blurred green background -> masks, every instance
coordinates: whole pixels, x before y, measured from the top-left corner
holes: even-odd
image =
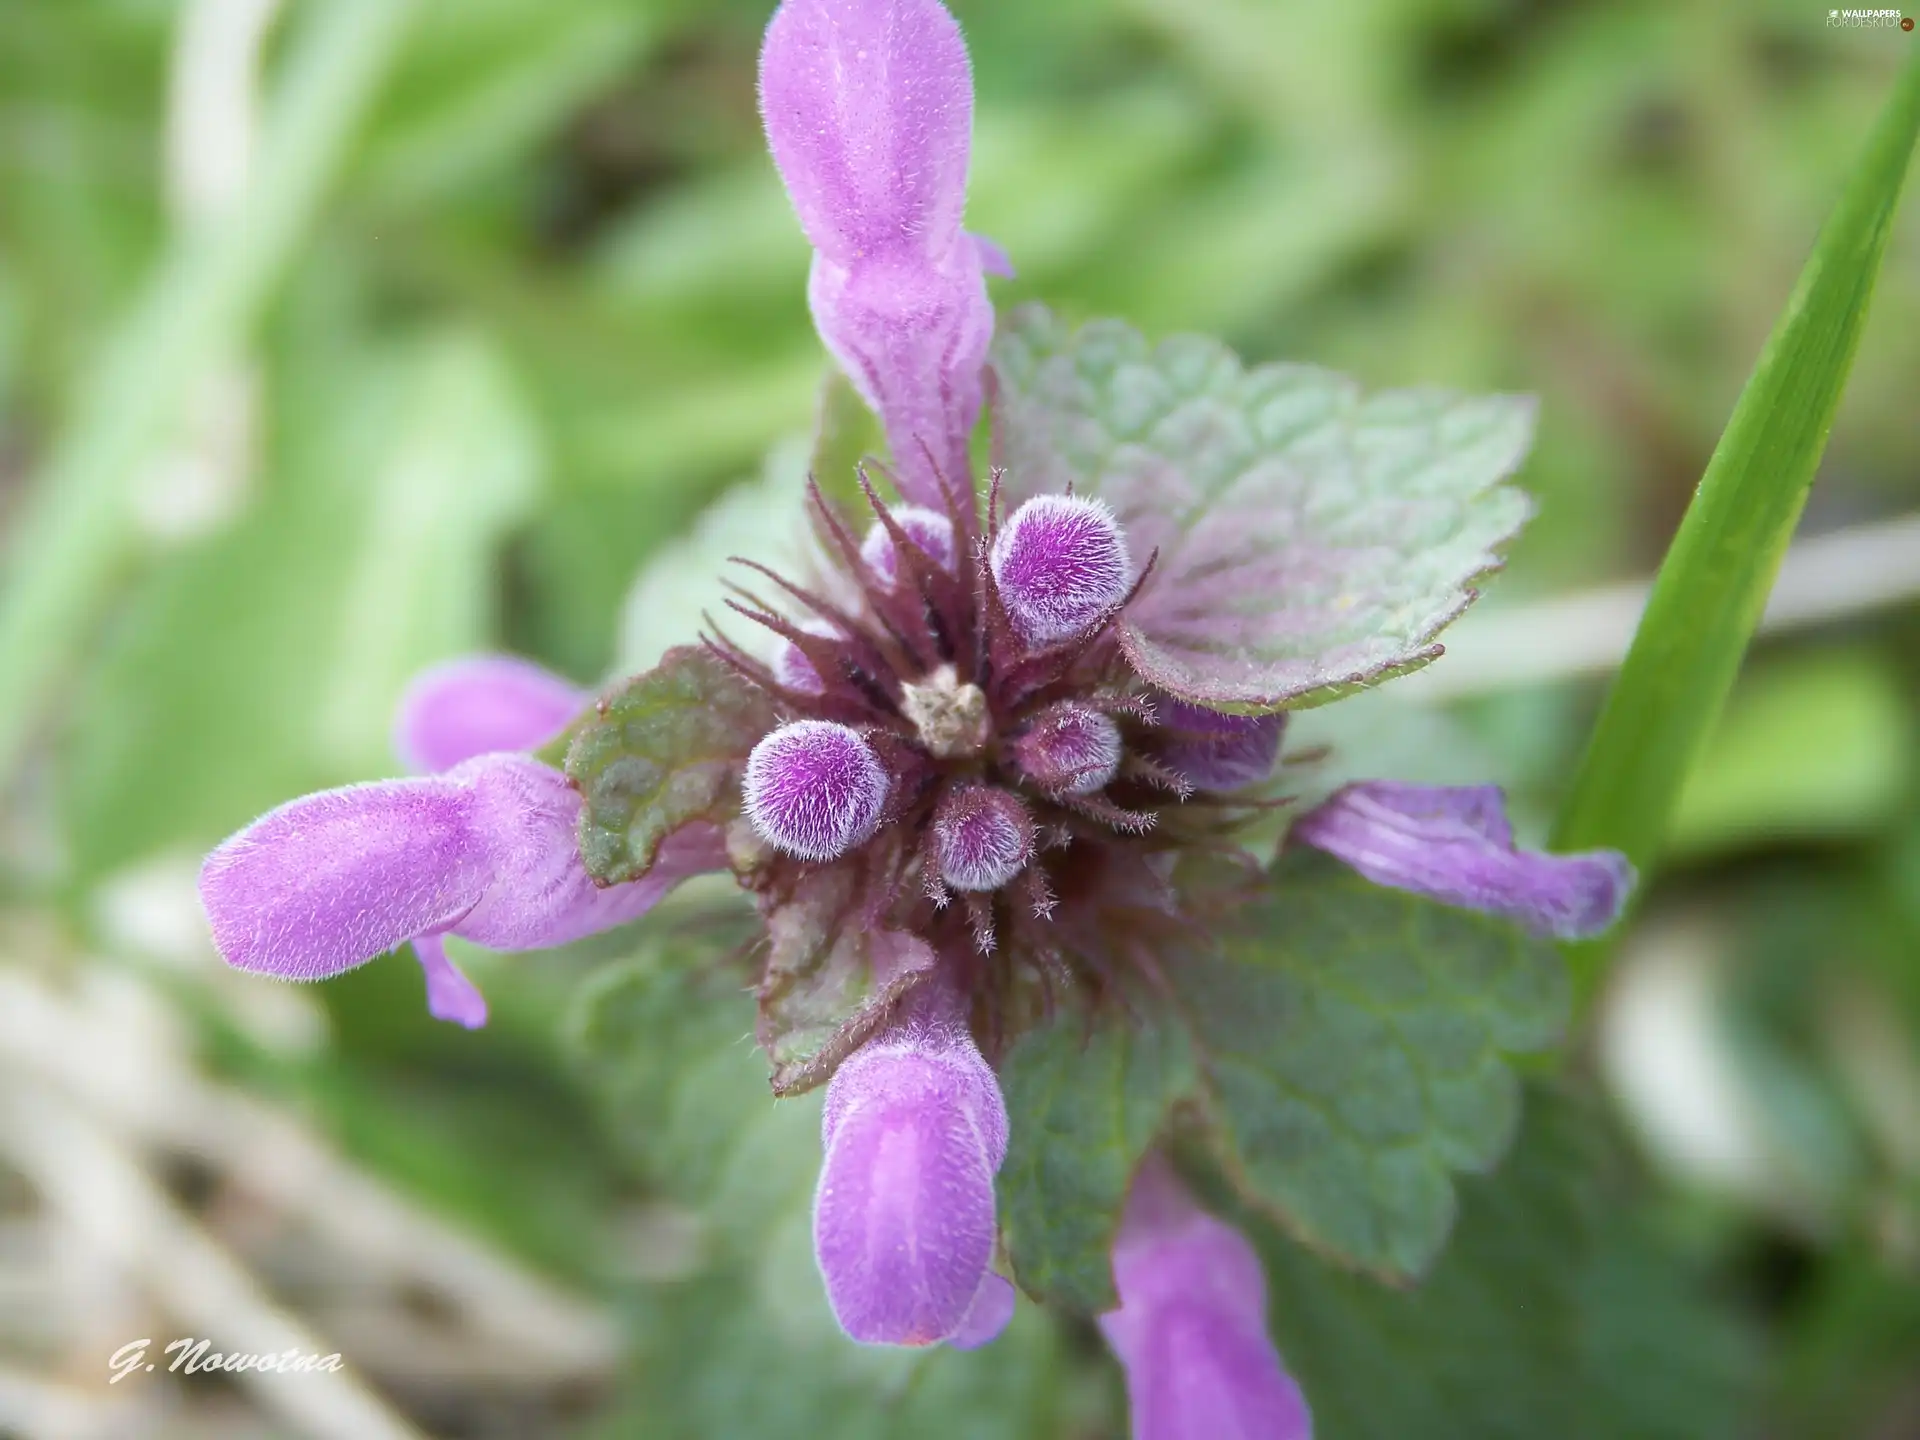
[[[201,852],[293,793],[388,773],[391,708],[409,674],[440,656],[504,645],[593,684],[695,622],[702,576],[733,548],[701,512],[732,485],[725,528],[779,527],[824,366],[803,299],[808,255],[760,142],[752,83],[765,0],[0,0],[0,507],[18,525],[54,486],[82,517],[27,596],[17,532],[8,601],[77,616],[44,680],[0,696],[27,738],[0,839],[0,1436],[356,1436],[1121,1434],[1117,1386],[1091,1333],[1026,1314],[991,1362],[864,1354],[820,1330],[802,1224],[816,1145],[804,1103],[773,1116],[739,996],[656,984],[661,950],[716,942],[700,895],[652,927],[549,957],[471,961],[496,1018],[477,1036],[426,1019],[413,965],[388,959],[313,991],[227,975],[204,941],[191,884]],[[1252,359],[1312,358],[1367,381],[1538,391],[1537,519],[1434,683],[1314,713],[1341,770],[1505,782],[1539,832],[1578,753],[1629,593],[1556,610],[1555,599],[1651,572],[1912,35],[1835,29],[1805,0],[954,0],[974,55],[979,101],[969,226],[1002,242],[1021,271],[995,298],[1222,334]],[[1805,524],[1826,557],[1796,573],[1811,618],[1763,640],[1681,813],[1672,867],[1654,886],[1580,1056],[1611,1093],[1648,1225],[1708,1280],[1744,1387],[1725,1432],[1751,1437],[1920,1436],[1920,602],[1920,225],[1909,203]],[[234,1350],[341,1349],[349,1380],[273,1386],[233,1377],[144,1375],[109,1389],[105,1357],[130,1338],[191,1334]]]

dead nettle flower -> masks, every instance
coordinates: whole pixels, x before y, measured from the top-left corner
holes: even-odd
[[[477,1029],[487,1018],[485,999],[445,954],[444,937],[450,934],[499,951],[549,948],[638,917],[683,877],[724,864],[723,837],[711,826],[677,831],[652,874],[632,885],[605,890],[592,882],[580,862],[576,840],[582,800],[563,774],[524,753],[554,738],[590,701],[570,685],[527,662],[507,657],[479,657],[438,667],[420,676],[402,700],[394,744],[405,761],[438,774],[345,787],[289,801],[220,845],[206,860],[199,885],[216,947],[237,968],[304,982],[332,977],[410,941],[426,978],[428,1007],[435,1017]]]
[[[1264,1271],[1254,1249],[1239,1232],[1198,1208],[1165,1159],[1150,1155],[1134,1179],[1111,1258],[1120,1308],[1099,1317],[1099,1327],[1125,1370],[1135,1440],[1311,1440],[1309,1409],[1268,1335]]]
[[[1186,882],[1188,860],[1252,869],[1237,835],[1275,796],[1286,705],[1327,700],[1433,658],[1432,635],[1472,599],[1466,586],[1524,519],[1524,503],[1502,491],[1481,511],[1421,493],[1398,511],[1389,476],[1439,443],[1481,447],[1461,469],[1490,491],[1524,452],[1507,434],[1439,433],[1420,411],[1385,411],[1367,442],[1312,452],[1370,505],[1361,535],[1315,539],[1320,494],[1294,494],[1302,468],[1257,453],[1357,398],[1310,371],[1252,377],[1254,416],[1209,412],[1178,434],[1116,446],[1099,496],[1070,491],[1090,424],[1073,406],[1127,355],[1101,331],[1076,367],[1049,373],[1060,428],[1008,408],[1009,470],[977,486],[968,456],[995,319],[982,276],[1005,261],[961,227],[973,98],[957,25],[937,0],[785,0],[770,23],[761,60],[761,103],[774,159],[815,254],[810,295],[821,338],[885,426],[900,505],[889,505],[863,474],[864,514],[809,491],[825,574],[793,580],[748,563],[786,596],[779,610],[744,591],[733,609],[779,637],[769,664],[715,634],[617,688],[572,720],[564,775],[535,758],[584,698],[514,662],[476,662],[439,673],[408,705],[401,750],[439,773],[295,800],[229,840],[206,863],[202,892],[222,954],[242,968],[304,980],[334,974],[411,938],[429,972],[436,1013],[478,1024],[484,1009],[437,948],[446,933],[505,950],[551,945],[639,916],[684,875],[731,868],[766,920],[758,1034],[782,1095],[829,1083],[814,1239],[828,1297],[848,1334],[873,1344],[984,1343],[1012,1315],[1012,1288],[994,1272],[994,1184],[1009,1126],[991,1059],[1062,1002],[1119,1024],[1169,988],[1163,958],[1206,943],[1237,891]],[[1384,885],[1511,917],[1546,935],[1594,934],[1620,911],[1632,876],[1617,855],[1545,856],[1515,849],[1496,790],[1354,785],[1295,822],[1291,834]],[[1251,1263],[1215,1221],[1130,1222],[1115,1264],[1122,1309],[1106,1319],[1150,1435],[1179,1434],[1180,1397],[1216,1383],[1247,1434],[1290,1436],[1285,1378],[1262,1338]],[[1261,504],[1195,520],[1196,477],[1225,475]],[[1222,351],[1190,348],[1178,354],[1180,384],[1239,384]],[[1151,439],[1155,396],[1127,391],[1129,423]],[[1191,1248],[1218,1286],[1174,1284]]]

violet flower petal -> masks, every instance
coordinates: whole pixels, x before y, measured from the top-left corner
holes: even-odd
[[[808,240],[821,254],[842,267],[873,256],[908,252],[934,260],[956,247],[964,205],[974,99],[968,55],[956,21],[937,0],[785,0],[768,25],[760,60],[760,103],[770,149]]]
[[[474,797],[473,826],[489,862],[489,884],[473,909],[448,929],[465,939],[498,950],[540,949],[563,944],[638,918],[683,879],[727,864],[719,828],[698,821],[669,834],[647,875],[636,881],[603,888],[595,885],[580,860],[576,836],[583,801],[564,774],[521,754],[482,756],[455,769],[449,777],[469,784]]]
[[[1620,853],[1603,849],[1559,856],[1514,848],[1498,787],[1435,787],[1393,782],[1363,782],[1347,786],[1293,824],[1291,837],[1336,857],[1375,883],[1420,894],[1450,904],[1506,916],[1540,934],[1560,939],[1586,938],[1604,932],[1620,914],[1636,877],[1630,863]]]
[[[458,780],[432,777],[357,785],[305,796],[278,807],[216,848],[203,865],[199,887],[216,946],[236,968],[297,980],[315,980],[341,973],[412,938],[449,929],[479,903],[491,880],[490,857],[474,835],[474,794]]]
[[[638,917],[683,878],[727,863],[718,828],[696,823],[669,835],[650,874],[637,882],[601,889],[592,883],[579,859],[575,834],[582,801],[563,775],[522,754],[495,754],[466,762],[448,774],[351,786],[302,797],[274,810],[217,847],[203,866],[199,887],[216,946],[235,967],[299,981],[339,974],[415,938],[451,933],[498,950],[532,949],[561,944]],[[456,1019],[475,1011],[424,953],[420,961]]]
[[[1125,1370],[1135,1440],[1310,1440],[1312,1421],[1299,1389],[1286,1372],[1268,1334],[1265,1317],[1265,1279],[1258,1257],[1242,1235],[1197,1207],[1164,1161],[1152,1156],[1135,1180],[1113,1253],[1114,1277],[1122,1306],[1100,1317],[1099,1326]]]
[[[1201,790],[1230,791],[1266,779],[1276,764],[1287,719],[1284,711],[1254,716],[1231,715],[1184,702],[1170,696],[1155,695],[1156,722],[1171,733],[1163,758],[1168,767]]]
[[[972,1317],[992,1257],[996,1233],[993,1177],[1005,1155],[1008,1122],[998,1083],[963,1026],[946,1019],[916,1016],[883,1033],[844,1062],[830,1083],[823,1119],[825,1157],[815,1198],[814,1248],[836,1319],[851,1338],[868,1344],[926,1345],[960,1334],[979,1343],[991,1312]]]
[[[984,236],[970,233],[965,237],[972,242],[978,252],[982,269],[987,274],[1006,279],[1016,278],[1016,270],[1007,251],[996,242]]]
[[[983,1279],[965,1318],[946,1343],[956,1349],[969,1350],[980,1348],[997,1338],[1011,1321],[1016,1307],[1016,1292],[1012,1282],[990,1270]]]
[[[489,1009],[482,994],[469,978],[447,957],[443,935],[425,935],[414,937],[412,944],[417,959],[424,973],[428,1008],[434,1018],[459,1024],[470,1030],[485,1026]]]
[[[589,703],[591,696],[531,661],[507,655],[475,655],[448,661],[423,671],[410,684],[400,702],[394,733],[394,749],[408,769],[421,774],[442,771],[480,755],[501,751],[533,751],[560,734]]]
[[[957,245],[940,258],[878,256],[846,268],[823,254],[816,256],[809,280],[809,303],[819,335],[858,392],[882,419],[900,492],[912,504],[944,510],[948,489],[964,495],[969,487],[968,438],[982,408],[982,372],[995,322],[976,245]]]

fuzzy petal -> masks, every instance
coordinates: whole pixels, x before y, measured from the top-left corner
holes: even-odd
[[[815,1198],[814,1246],[834,1313],[849,1337],[869,1344],[926,1345],[957,1336],[983,1344],[992,1312],[972,1313],[987,1277],[996,1235],[993,1177],[1005,1155],[1008,1121],[996,1079],[963,1027],[914,1019],[887,1032],[844,1062],[830,1084],[823,1120],[824,1161]]]
[[[981,266],[985,273],[1001,278],[1010,279],[1016,278],[1016,270],[1007,251],[996,242],[984,236],[970,233],[967,237],[974,245],[979,255]]]
[[[1265,1328],[1265,1279],[1257,1256],[1243,1236],[1197,1207],[1162,1160],[1151,1158],[1136,1180],[1112,1255],[1121,1308],[1100,1317],[1099,1326],[1125,1370],[1135,1440],[1311,1440],[1311,1419],[1299,1389],[1286,1372]]]
[[[562,732],[590,701],[591,696],[530,661],[508,655],[476,655],[448,661],[424,671],[411,682],[400,703],[393,744],[404,765],[416,772],[440,772],[485,753],[534,750]]]
[[[968,438],[982,406],[982,369],[993,335],[994,313],[986,292],[978,246],[959,244],[938,261],[884,256],[845,267],[823,254],[815,259],[809,282],[809,301],[820,337],[861,395],[882,419],[902,496],[913,504],[944,511],[948,488],[965,495],[969,487]]]
[[[989,1271],[983,1279],[965,1319],[958,1330],[948,1338],[947,1343],[956,1349],[969,1350],[980,1348],[998,1338],[1012,1319],[1016,1305],[1016,1289],[1006,1278]]]
[[[430,777],[352,786],[302,797],[277,808],[219,846],[203,865],[199,887],[217,949],[235,967],[300,981],[336,975],[418,936],[450,929],[479,903],[491,880],[492,856],[475,829],[473,792],[455,779]]]
[[[910,253],[933,259],[947,253],[959,238],[968,168],[973,96],[968,56],[957,23],[937,0],[785,0],[768,25],[760,62],[760,102],[770,148],[806,235],[815,248],[841,266],[875,255]]]
[[[562,773],[520,754],[487,755],[458,767],[449,777],[469,785],[474,796],[473,826],[490,862],[489,885],[473,909],[449,929],[463,938],[498,950],[524,950],[560,945],[640,917],[680,881],[692,875],[724,867],[727,858],[718,828],[704,823],[689,824],[668,837],[648,874],[639,880],[605,888],[595,886],[580,860],[576,839],[582,800]]]
[[[1624,856],[1606,849],[1558,856],[1515,848],[1498,787],[1436,787],[1390,782],[1364,782],[1347,786],[1294,824],[1291,837],[1331,854],[1376,883],[1422,894],[1450,904],[1507,916],[1542,934],[1561,939],[1583,939],[1604,932],[1621,913],[1636,876]]]
[[[476,986],[446,955],[443,935],[415,936],[412,945],[425,977],[428,1010],[434,1018],[458,1024],[470,1030],[484,1027],[488,1016],[487,1002]]]

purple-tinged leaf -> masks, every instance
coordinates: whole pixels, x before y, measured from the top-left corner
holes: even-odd
[[[936,962],[932,947],[909,933],[887,929],[861,910],[858,877],[843,868],[817,870],[803,878],[793,894],[767,914],[768,956],[760,989],[756,1037],[772,1064],[771,1085],[776,1096],[800,1095],[826,1081],[843,1060],[893,1017],[901,1000],[927,977]]]
[[[1121,641],[1139,674],[1180,699],[1242,713],[1320,704],[1425,664],[1441,652],[1434,638],[1474,600],[1473,580],[1491,570],[1530,512],[1526,496],[1505,484],[1529,447],[1534,403],[1522,396],[1465,397],[1426,389],[1364,395],[1346,376],[1300,364],[1247,368],[1218,343],[1189,335],[1152,347],[1122,323],[1100,320],[1073,333],[1040,307],[1023,307],[1004,322],[992,357],[1001,393],[995,425],[1014,500],[1073,487],[1115,507],[1135,554],[1161,553],[1155,574],[1122,618]]]
[[[668,834],[698,820],[721,828],[739,812],[739,776],[755,743],[774,725],[776,718],[767,697],[707,652],[690,646],[670,650],[655,668],[629,680],[602,699],[572,737],[565,769],[585,800],[579,827],[579,850],[588,872],[601,886],[630,881],[646,874]]]

